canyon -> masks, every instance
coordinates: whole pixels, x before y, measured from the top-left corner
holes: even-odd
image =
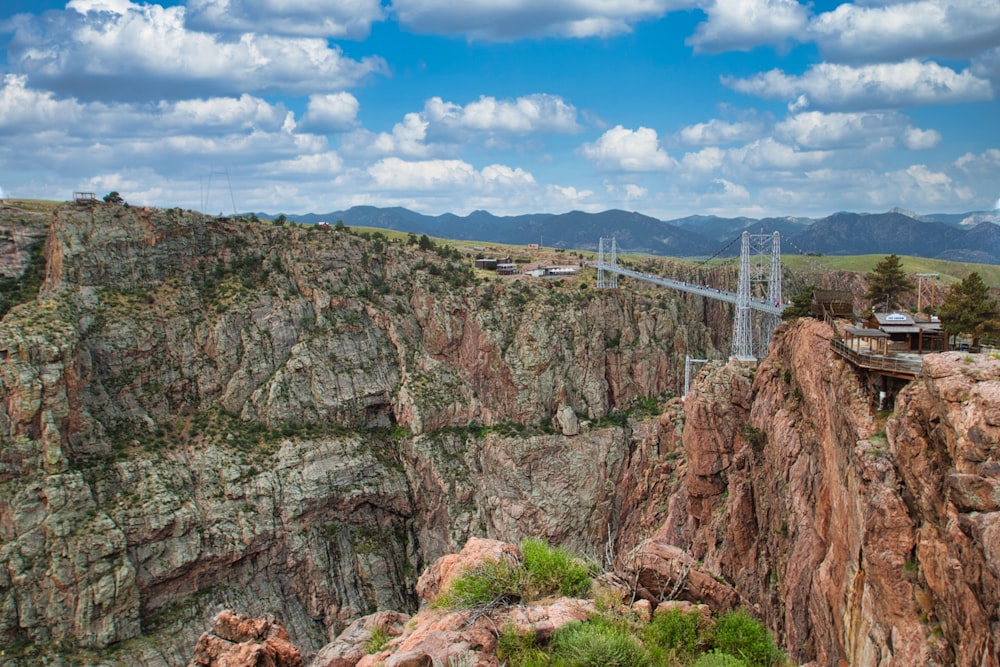
[[[899,393],[891,413],[878,413],[861,377],[830,350],[830,325],[805,318],[778,328],[768,357],[756,366],[714,361],[704,367],[687,398],[680,399],[685,354],[723,360],[730,319],[725,306],[644,286],[598,291],[586,269],[575,279],[545,281],[482,275],[462,252],[444,244],[425,248],[386,234],[208,217],[184,210],[65,204],[50,211],[0,210],[0,269],[10,278],[26,271],[40,243],[45,277],[36,297],[14,306],[0,321],[0,622],[0,665],[55,661],[156,666],[189,664],[199,637],[222,610],[275,619],[307,662],[357,621],[376,613],[414,614],[422,605],[416,581],[428,567],[480,537],[511,543],[538,536],[624,572],[639,548],[683,555],[732,590],[731,604],[745,605],[766,621],[793,662],[836,665],[946,664],[996,665],[1000,632],[1000,359],[984,354],[929,354],[921,377]],[[685,267],[663,264],[686,280]]]

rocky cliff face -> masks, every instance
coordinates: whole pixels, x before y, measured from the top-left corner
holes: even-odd
[[[221,606],[260,615],[278,609],[292,638],[308,656],[355,617],[380,609],[413,609],[415,577],[430,560],[456,549],[474,534],[513,540],[536,534],[598,554],[620,514],[615,498],[632,444],[623,420],[606,417],[680,385],[684,352],[714,351],[709,307],[642,292],[597,292],[590,277],[575,281],[498,280],[472,274],[467,259],[449,250],[425,251],[378,236],[208,218],[186,211],[62,205],[47,223],[45,283],[37,299],[13,308],[0,322],[0,560],[0,644],[13,647],[0,660],[33,660],[45,653],[94,651],[135,664],[184,664],[195,639]],[[24,225],[14,212],[4,224]]]
[[[590,278],[553,282],[476,277],[451,250],[423,250],[377,236],[212,219],[179,210],[144,210],[98,205],[92,208],[61,207],[46,225],[46,281],[37,300],[14,307],[0,322],[0,626],[1,664],[34,664],[60,654],[130,665],[180,665],[192,660],[196,638],[223,607],[258,616],[274,613],[307,660],[351,622],[376,611],[415,611],[417,575],[475,535],[509,541],[535,535],[609,561],[625,572],[636,566],[635,544],[663,567],[642,570],[652,592],[659,577],[697,576],[678,592],[717,607],[746,603],[767,620],[795,661],[826,665],[995,664],[1000,633],[998,569],[1000,360],[984,355],[944,354],[926,358],[924,376],[901,393],[890,416],[876,413],[864,382],[829,349],[830,329],[811,320],[780,328],[768,358],[758,368],[710,363],[687,400],[672,399],[652,420],[627,419],[623,411],[680,386],[684,353],[714,353],[727,329],[724,309],[650,290],[597,292]],[[29,242],[8,253],[19,263]]]
[[[830,328],[819,322],[803,320],[778,335],[767,359],[754,371],[733,365],[708,370],[687,402],[682,440],[686,460],[670,517],[658,529],[655,536],[681,547],[736,586],[745,603],[754,605],[770,623],[795,661],[828,665],[956,664],[996,666],[1000,636],[998,545],[1000,473],[1000,359],[955,353],[925,357],[923,379],[910,384],[899,396],[892,415],[877,415],[855,371],[829,351]]]

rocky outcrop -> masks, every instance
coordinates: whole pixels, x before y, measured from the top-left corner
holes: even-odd
[[[496,655],[498,627],[522,636],[532,634],[540,641],[546,641],[557,629],[570,622],[586,620],[594,611],[593,601],[564,598],[557,598],[542,602],[499,606],[486,614],[471,610],[449,611],[426,606],[400,628],[391,626],[384,632],[389,638],[385,646],[364,648],[374,626],[385,626],[385,618],[370,617],[350,628],[320,652],[310,667],[403,667],[419,665],[447,664],[454,659],[480,667],[497,667],[501,664]],[[522,561],[517,546],[499,541],[473,538],[457,553],[441,557],[421,575],[417,588],[418,593],[425,602],[432,602],[460,575],[486,562],[508,561],[514,567]]]
[[[666,601],[681,600],[707,606],[713,612],[720,613],[739,607],[742,602],[739,595],[733,587],[723,582],[696,562],[690,555],[678,547],[654,540],[647,540],[636,548],[624,561],[624,574],[627,580],[632,581],[637,595],[656,605]]]
[[[311,663],[311,667],[354,667],[362,658],[370,653],[377,632],[388,639],[401,636],[410,617],[397,612],[383,611],[358,619],[352,623],[333,641],[322,648]]]
[[[215,617],[211,631],[202,635],[195,649],[194,656],[188,667],[302,667],[303,663],[300,653],[290,642],[287,633],[278,620],[271,618],[252,618],[225,610]]]

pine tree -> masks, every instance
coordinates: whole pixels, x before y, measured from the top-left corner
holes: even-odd
[[[882,259],[867,276],[869,283],[869,289],[864,298],[872,300],[873,311],[877,303],[884,300],[889,308],[900,305],[902,298],[914,290],[915,284],[907,278],[902,266],[900,258],[896,254],[891,254]]]
[[[118,191],[112,191],[103,197],[103,201],[110,204],[114,204],[119,205],[124,204],[124,200],[125,201]]]
[[[953,337],[963,333],[972,337],[972,347],[978,347],[979,337],[1000,332],[1000,311],[996,300],[989,297],[989,289],[977,272],[972,272],[966,278],[952,286],[941,307],[939,313],[943,329]]]
[[[813,315],[811,308],[814,293],[818,288],[816,284],[811,284],[806,286],[794,295],[790,305],[783,310],[781,314],[781,319],[785,321],[790,321],[801,317],[805,317]]]

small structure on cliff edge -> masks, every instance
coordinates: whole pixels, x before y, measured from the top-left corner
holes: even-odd
[[[814,314],[821,315],[824,320],[832,318],[852,319],[854,315],[853,294],[846,290],[814,290],[812,300],[811,309]]]
[[[885,409],[890,406],[899,390],[919,375],[922,369],[921,355],[930,352],[941,352],[947,350],[947,342],[939,322],[935,317],[921,322],[908,313],[872,313],[868,319],[853,326],[845,326],[840,332],[834,318],[830,318],[824,310],[824,318],[834,326],[837,336],[831,343],[832,349],[854,367],[864,372],[873,394],[877,392],[879,409]]]
[[[78,191],[74,193],[74,202],[78,205],[91,205],[97,203],[96,193],[92,192],[84,192]]]

